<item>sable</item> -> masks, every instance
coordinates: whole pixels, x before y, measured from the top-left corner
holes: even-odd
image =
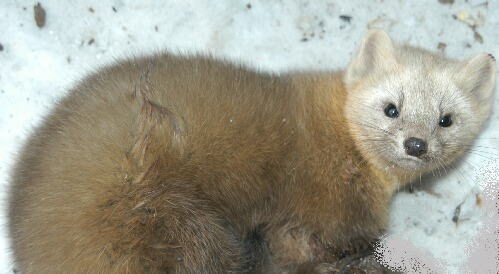
[[[311,273],[347,272],[387,227],[389,204],[396,190],[437,167],[450,165],[472,143],[490,112],[495,76],[495,61],[490,55],[482,54],[465,61],[450,60],[424,50],[393,43],[386,33],[371,29],[367,34],[351,64],[344,72],[296,72],[280,75],[255,71],[240,65],[206,56],[176,56],[165,54],[127,60],[106,67],[80,81],[35,130],[21,151],[11,177],[9,208],[9,227],[16,265],[24,273]]]

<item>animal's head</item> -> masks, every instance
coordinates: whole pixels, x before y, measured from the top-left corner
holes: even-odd
[[[362,153],[379,168],[396,170],[408,173],[418,174],[447,165],[460,156],[472,143],[491,110],[495,83],[495,60],[492,55],[484,53],[463,61],[450,60],[414,47],[397,45],[393,43],[386,33],[380,30],[371,30],[366,35],[357,54],[344,75],[344,82],[349,92],[344,110],[349,124],[350,131]]]

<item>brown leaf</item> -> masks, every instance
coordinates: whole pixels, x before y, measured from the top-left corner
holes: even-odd
[[[44,27],[46,20],[46,13],[44,9],[39,2],[38,4],[34,6],[34,18],[37,26],[40,28]]]
[[[437,0],[442,4],[453,4],[454,2],[454,0]]]

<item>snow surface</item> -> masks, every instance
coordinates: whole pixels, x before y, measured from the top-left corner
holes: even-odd
[[[394,40],[445,52],[449,57],[464,58],[486,50],[499,58],[499,0],[457,0],[453,1],[433,0],[372,0],[358,1],[292,0],[270,1],[266,0],[170,1],[141,0],[77,1],[39,0],[46,13],[46,25],[40,29],[35,23],[33,8],[37,1],[0,0],[0,200],[5,201],[9,170],[21,143],[59,97],[80,78],[104,64],[132,55],[141,55],[164,50],[175,52],[207,52],[245,62],[261,69],[283,71],[291,69],[328,69],[345,67],[369,26],[386,29]],[[390,234],[407,239],[422,252],[435,257],[444,273],[479,272],[463,268],[467,261],[467,254],[476,252],[467,246],[482,227],[483,221],[497,219],[497,210],[492,207],[487,211],[480,201],[484,199],[484,179],[479,174],[492,170],[489,184],[499,181],[496,161],[499,151],[499,103],[496,98],[495,112],[470,155],[453,169],[437,172],[435,178],[423,178],[425,183],[415,189],[413,193],[405,191],[397,195],[392,208]],[[5,218],[2,213],[0,245],[0,273],[12,273],[5,227]],[[497,222],[492,221],[491,240],[497,242]],[[457,206],[462,203],[458,224],[452,221]],[[497,252],[486,258],[492,263],[497,262]],[[494,269],[482,270],[497,273],[497,264]],[[491,199],[498,199],[495,191]],[[440,2],[455,2],[448,5]]]

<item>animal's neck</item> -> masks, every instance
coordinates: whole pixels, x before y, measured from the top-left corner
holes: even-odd
[[[348,92],[342,80],[342,73],[296,78],[296,82],[301,93],[303,104],[300,109],[301,123],[297,123],[299,127],[298,143],[303,153],[307,154],[309,166],[308,168],[317,169],[324,174],[330,170],[346,180],[351,180],[355,177],[362,178],[371,182],[362,182],[357,179],[358,183],[371,184],[379,184],[387,193],[392,193],[403,180],[409,178],[404,174],[391,170],[380,170],[360,152],[352,138],[344,112],[345,103]]]

